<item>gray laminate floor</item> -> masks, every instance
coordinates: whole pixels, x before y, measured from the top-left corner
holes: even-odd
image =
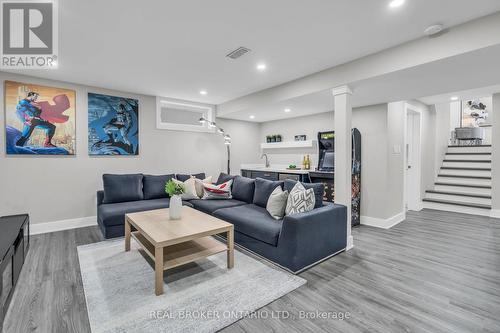
[[[253,317],[243,319],[224,330],[224,332],[436,332],[500,332],[500,220],[446,212],[425,210],[417,213],[409,213],[406,221],[389,230],[361,226],[353,230],[355,248],[347,253],[342,253],[300,275],[309,282],[304,286],[261,309]],[[4,326],[4,332],[89,332],[89,327],[75,246],[100,241],[102,238],[96,226],[32,237],[30,251]],[[323,315],[331,318],[313,319],[305,317]],[[340,320],[334,316],[348,315],[348,319]]]

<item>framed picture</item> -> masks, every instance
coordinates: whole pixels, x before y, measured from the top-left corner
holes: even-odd
[[[92,93],[88,93],[88,149],[89,155],[139,155],[139,101],[135,99]]]
[[[306,141],[307,136],[305,135],[295,135],[295,138],[294,136],[295,141]]]
[[[74,155],[76,144],[76,129],[75,118],[76,92],[72,90],[19,82],[5,81],[5,115],[6,137],[6,154],[11,155]]]
[[[491,126],[491,117],[489,117],[489,113],[491,108],[492,102],[492,97],[487,97],[485,98],[481,98],[466,100],[462,100],[461,119],[461,127],[486,127]]]

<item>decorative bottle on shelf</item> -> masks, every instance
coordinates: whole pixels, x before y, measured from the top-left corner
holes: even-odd
[[[304,169],[309,170],[310,170],[311,164],[310,157],[311,156],[307,155],[306,160],[306,168]]]
[[[306,169],[306,157],[304,154],[302,161],[302,168],[305,169]]]

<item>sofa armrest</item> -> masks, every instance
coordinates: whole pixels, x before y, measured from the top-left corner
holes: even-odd
[[[103,203],[104,197],[104,192],[103,190],[99,190],[98,192],[97,190],[97,206],[99,206]]]
[[[346,248],[347,239],[347,210],[346,206],[335,204],[324,204],[324,205],[309,212],[285,216],[278,242],[279,247],[284,246],[294,258],[308,259],[305,261],[318,260]]]

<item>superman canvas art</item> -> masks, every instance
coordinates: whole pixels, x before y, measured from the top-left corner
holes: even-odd
[[[76,93],[72,90],[9,81],[5,81],[6,153],[16,155],[22,154],[35,155],[74,155],[76,139],[75,132],[75,101]]]

